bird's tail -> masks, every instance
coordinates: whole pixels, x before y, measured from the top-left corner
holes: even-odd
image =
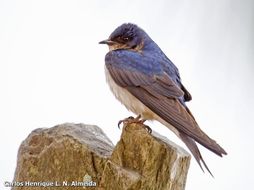
[[[185,144],[191,152],[194,157],[202,170],[204,173],[204,170],[201,164],[202,161],[202,163],[206,169],[210,174],[213,178],[213,175],[203,159],[201,154],[195,141],[190,137],[183,133],[179,131],[171,125],[160,118],[158,118],[158,122],[159,121],[166,126],[178,136]]]
[[[181,139],[185,144],[191,152],[194,157],[202,170],[204,172],[203,168],[201,164],[202,161],[202,163],[206,169],[210,174],[213,178],[213,175],[203,159],[201,154],[199,150],[197,145],[193,139],[189,137],[185,134],[181,132],[179,132],[179,135]]]
[[[204,137],[205,135],[207,139],[210,144],[209,146],[206,144],[199,141],[199,139],[193,139],[195,140],[205,147],[212,151],[214,153],[221,157],[224,155],[227,155],[227,153],[220,145],[215,142],[217,141],[215,141],[205,134],[199,127],[193,115],[190,110],[189,110],[187,106],[185,108],[187,112],[188,112],[195,122],[197,126],[201,131],[203,134]]]
[[[224,149],[221,148],[215,141],[210,138],[199,128],[197,124],[197,129],[199,129],[206,138],[208,141],[213,146],[208,146],[207,144],[203,143],[198,139],[194,139],[186,134],[180,131],[176,128],[174,127],[168,122],[159,117],[155,119],[157,120],[168,128],[176,134],[185,144],[191,152],[194,157],[202,170],[204,172],[202,165],[205,167],[208,172],[213,176],[211,172],[203,159],[201,154],[195,141],[196,141],[216,154],[220,156],[222,156],[222,154],[227,154]],[[188,115],[192,116],[196,124],[196,122],[194,118],[190,112],[189,112],[190,114]],[[202,164],[201,166],[201,162]]]

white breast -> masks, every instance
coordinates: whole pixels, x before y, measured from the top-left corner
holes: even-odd
[[[140,114],[144,120],[145,119],[151,120],[155,119],[155,114],[146,106],[139,100],[122,87],[121,87],[115,83],[106,67],[105,66],[105,70],[106,80],[111,90],[117,99],[130,111],[138,115]]]

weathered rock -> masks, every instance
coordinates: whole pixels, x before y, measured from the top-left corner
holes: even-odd
[[[87,185],[97,185],[92,189],[114,189],[118,190],[137,189],[159,189],[180,190],[184,190],[190,160],[190,156],[186,151],[155,132],[151,135],[144,129],[143,125],[137,124],[131,124],[124,127],[121,137],[115,148],[112,143],[103,132],[101,129],[93,125],[75,124],[68,123],[47,129],[38,129],[32,132],[21,145],[19,151],[17,165],[14,180],[17,186],[12,189],[24,189],[28,190],[43,189],[87,189],[92,187],[84,187]],[[30,186],[30,182],[36,182],[35,186],[40,185],[39,187]],[[18,188],[17,182],[20,182]]]
[[[22,144],[21,144],[18,155],[17,167],[15,175],[15,181],[52,182],[58,181],[59,184],[65,181],[69,182],[76,181],[83,181],[83,177],[87,174],[90,175],[95,182],[99,181],[108,157],[112,154],[113,148],[113,144],[106,136],[101,129],[96,126],[91,125],[75,124],[68,123],[47,129],[38,129],[32,132]],[[35,189],[34,187],[28,187],[20,188],[17,189]],[[73,186],[68,188],[73,189]],[[36,189],[42,189],[41,187]]]
[[[140,174],[142,177],[139,182],[139,189],[165,189],[180,190],[184,189],[185,185],[186,177],[189,164],[190,157],[188,153],[183,149],[172,142],[171,142],[164,137],[155,132],[151,136],[147,131],[143,129],[142,125],[133,124],[125,127],[120,140],[116,146],[114,150],[112,155],[111,160],[119,166],[127,168]]]

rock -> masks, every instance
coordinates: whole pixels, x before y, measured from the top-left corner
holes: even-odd
[[[15,181],[45,182],[56,181],[60,183],[64,181],[70,182],[75,181],[83,181],[83,177],[87,174],[91,176],[93,180],[97,182],[99,181],[105,165],[113,150],[113,144],[106,136],[101,129],[96,126],[91,125],[75,124],[68,123],[47,129],[38,129],[32,132],[22,144],[19,149],[17,165],[15,176]],[[34,189],[34,187],[25,187],[17,189]]]
[[[116,163],[117,165],[139,173],[142,177],[139,182],[139,187],[136,189],[165,189],[180,190],[184,189],[187,175],[187,171],[189,167],[190,155],[183,149],[172,142],[168,140],[154,131],[152,135],[147,132],[142,125],[137,124],[133,124],[125,127],[120,140],[116,146],[114,150],[111,158],[112,162]]]
[[[99,127],[92,125],[66,123],[47,129],[38,129],[33,131],[21,145],[19,149],[18,156],[17,166],[14,179],[14,186],[12,189],[26,190],[45,189],[89,189],[91,185],[94,189],[118,189],[122,190],[133,189],[159,189],[180,190],[184,190],[190,159],[190,155],[183,149],[153,131],[152,135],[147,132],[143,125],[139,124],[131,124],[124,126],[120,141],[114,146],[110,140]]]

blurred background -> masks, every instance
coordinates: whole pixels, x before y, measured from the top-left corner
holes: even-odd
[[[3,187],[4,181],[12,181],[15,172],[17,152],[20,144],[32,130],[42,127],[51,127],[60,123],[69,122],[95,124],[102,128],[115,145],[119,139],[121,132],[117,127],[117,121],[131,115],[112,95],[105,81],[104,70],[104,57],[108,50],[106,46],[99,45],[98,42],[107,38],[114,29],[122,23],[129,22],[135,23],[145,30],[175,64],[179,68],[183,83],[193,96],[193,100],[188,105],[194,114],[202,129],[226,149],[229,155],[221,159],[200,146],[204,158],[215,177],[214,179],[207,173],[203,173],[193,158],[189,169],[186,190],[243,189],[251,189],[254,185],[253,177],[254,143],[254,119],[254,88],[254,0],[195,0],[189,1],[181,0],[133,1],[135,0],[121,1],[114,0],[104,1],[95,0],[91,1],[77,0],[73,1],[55,0],[46,0],[42,1],[32,0],[15,1],[11,0],[0,0],[0,118],[1,129],[0,138],[0,189],[9,189]],[[182,142],[178,139],[165,127],[156,122],[146,123],[154,130],[164,135],[186,149]]]

